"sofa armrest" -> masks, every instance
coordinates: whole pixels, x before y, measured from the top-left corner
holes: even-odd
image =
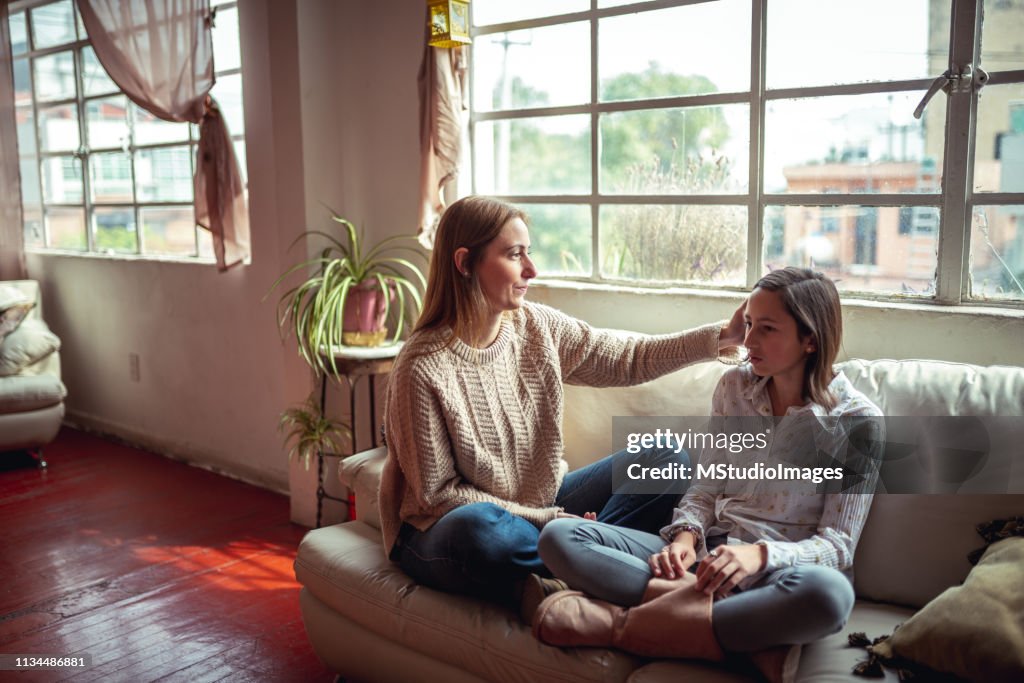
[[[385,445],[374,449],[360,452],[341,460],[338,472],[339,480],[355,493],[357,519],[377,529],[380,528],[378,493],[387,451]]]

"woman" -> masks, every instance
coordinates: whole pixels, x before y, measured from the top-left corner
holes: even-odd
[[[388,448],[380,495],[383,546],[405,572],[425,586],[502,601],[513,597],[514,587],[532,573],[547,573],[537,553],[539,530],[558,517],[580,516],[635,528],[657,529],[666,522],[679,494],[647,495],[612,489],[612,470],[617,454],[566,476],[562,437],[563,382],[599,386],[638,384],[717,355],[719,349],[738,346],[743,336],[739,309],[727,328],[720,323],[677,334],[624,338],[592,327],[548,307],[525,302],[529,281],[538,274],[529,256],[530,240],[524,213],[510,205],[484,197],[467,197],[451,205],[441,218],[432,257],[423,313],[397,360],[388,385],[384,423]],[[653,467],[679,456],[657,451],[647,455]]]
[[[617,646],[641,655],[721,659],[725,652],[757,652],[774,646],[806,644],[842,628],[855,601],[850,579],[854,551],[871,503],[871,494],[852,492],[816,493],[818,484],[788,484],[751,480],[706,479],[692,482],[668,525],[656,535],[579,520],[560,521],[545,527],[540,539],[540,556],[557,577],[597,599],[576,591],[558,592],[542,602],[534,617],[534,635],[552,645]],[[714,393],[711,416],[743,417],[746,431],[753,431],[768,416],[787,418],[769,425],[767,455],[782,464],[803,461],[807,451],[830,462],[848,462],[869,474],[855,491],[871,491],[882,439],[881,411],[833,367],[842,337],[841,307],[834,284],[818,272],[788,267],[761,278],[748,300],[744,318],[749,362],[725,372]],[[752,453],[713,448],[703,454],[701,464],[751,466]],[[781,667],[793,650],[785,648],[772,666]],[[699,559],[695,574],[686,571]]]

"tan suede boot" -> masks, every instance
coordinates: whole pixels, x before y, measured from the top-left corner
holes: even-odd
[[[615,623],[624,619],[626,609],[607,602],[591,598],[579,591],[559,591],[544,599],[538,607],[533,617],[532,632],[537,639],[547,644],[562,647],[612,647]]]
[[[711,622],[712,597],[696,589],[696,577],[690,573],[675,582],[678,587],[636,607],[629,609],[623,619],[616,621],[613,637],[613,645],[634,654],[651,657],[695,658],[722,662],[724,654],[715,637]]]
[[[678,581],[679,586],[629,610],[591,598],[577,591],[559,592],[544,600],[538,608],[533,623],[533,635],[547,644],[565,647],[583,646],[600,647],[616,647],[635,654],[654,657],[698,658],[721,662],[724,655],[715,637],[711,624],[711,597],[695,589],[696,578],[691,575]],[[657,586],[648,593],[656,594],[662,586]]]

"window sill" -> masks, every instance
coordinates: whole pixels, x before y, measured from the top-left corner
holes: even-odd
[[[26,255],[38,255],[48,257],[77,258],[78,259],[123,262],[146,262],[167,263],[202,266],[216,266],[216,261],[212,258],[195,258],[166,255],[145,255],[114,253],[84,252],[42,248],[26,248]],[[248,259],[243,265],[250,265]]]
[[[628,295],[660,301],[675,299],[689,299],[709,302],[722,301],[737,306],[746,298],[747,292],[731,289],[715,289],[677,286],[656,289],[630,286],[619,283],[600,283],[553,279],[537,279],[529,286],[542,292],[576,294],[587,297],[605,295]],[[968,316],[993,320],[1024,321],[1024,302],[975,302],[956,305],[950,305],[922,299],[910,301],[876,298],[866,295],[848,295],[841,293],[844,310],[905,311],[942,316]]]

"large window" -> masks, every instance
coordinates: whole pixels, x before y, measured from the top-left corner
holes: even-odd
[[[790,265],[812,266],[830,274],[845,293],[944,302],[1024,302],[1024,0],[792,0],[638,1],[623,0],[473,0],[472,127],[472,190],[512,200],[531,213],[535,257],[544,275],[654,286],[676,284],[747,288],[769,269]],[[927,90],[952,64],[955,75],[918,118],[913,115]]]
[[[209,233],[195,225],[193,210],[193,178],[198,138],[198,126],[162,121],[129,101],[106,74],[89,43],[73,0],[14,2],[9,17],[12,45],[16,111],[26,247],[110,254],[156,256],[213,260],[213,247]],[[246,171],[237,2],[214,2],[216,9],[213,37],[216,84],[211,92],[224,113],[243,175]]]

